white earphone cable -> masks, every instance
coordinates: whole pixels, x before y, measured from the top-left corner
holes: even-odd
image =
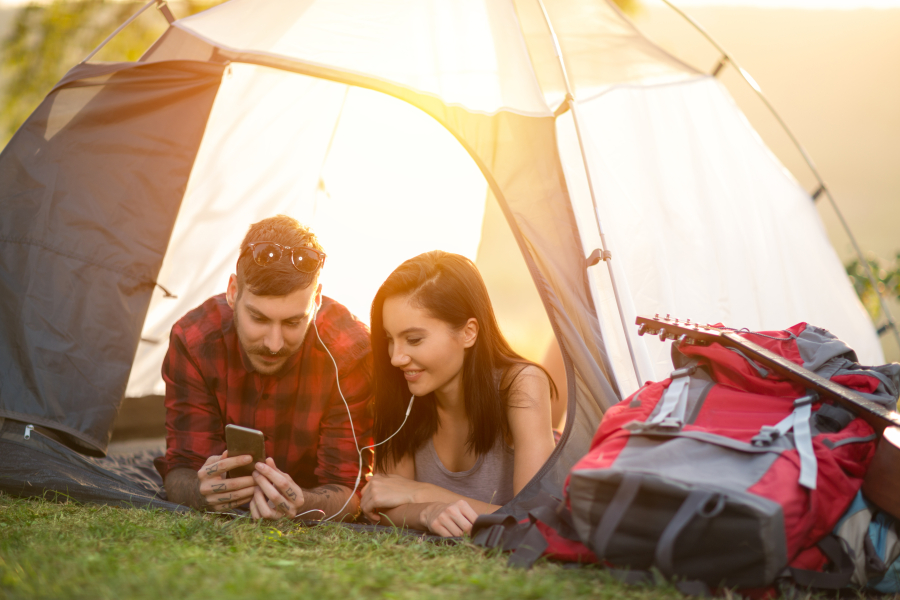
[[[341,508],[334,514],[321,520],[330,521],[342,513],[347,506],[359,487],[361,480],[363,468],[363,458],[362,451],[372,449],[385,443],[397,435],[406,423],[411,411],[415,397],[415,395],[412,395],[403,421],[398,429],[390,436],[383,441],[361,448],[359,447],[351,412],[347,401],[341,389],[338,366],[334,357],[320,336],[316,323],[316,318],[318,311],[318,304],[312,316],[312,324],[319,341],[334,365],[337,389],[347,411],[352,435],[359,459],[359,465],[358,472],[353,490]]]

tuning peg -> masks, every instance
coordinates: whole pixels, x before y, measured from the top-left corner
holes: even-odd
[[[639,336],[643,336],[648,331],[648,327],[647,323],[642,323],[639,328],[638,333]]]
[[[670,320],[670,315],[671,314],[667,313],[665,319],[666,320]]]
[[[665,329],[661,329],[660,332],[659,337],[660,341],[665,342],[667,338],[667,333]]]

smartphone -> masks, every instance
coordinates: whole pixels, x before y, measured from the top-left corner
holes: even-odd
[[[254,472],[256,463],[265,461],[264,435],[261,431],[236,425],[228,424],[225,429],[226,444],[229,458],[245,455],[250,455],[253,459],[251,463],[234,468],[227,473],[230,478],[249,476]]]

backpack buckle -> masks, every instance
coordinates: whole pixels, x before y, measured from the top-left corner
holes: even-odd
[[[697,364],[693,364],[685,367],[674,370],[670,373],[670,378],[674,379],[686,376],[690,376],[695,372],[697,368]]]
[[[770,426],[763,426],[758,434],[751,439],[751,445],[758,447],[766,447],[771,446],[774,442],[781,434],[780,430],[776,427]]]

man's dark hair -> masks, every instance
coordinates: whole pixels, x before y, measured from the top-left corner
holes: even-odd
[[[294,267],[287,253],[279,261],[263,267],[256,264],[248,248],[249,243],[268,241],[291,247],[307,246],[322,252],[322,247],[314,234],[295,219],[284,215],[278,215],[263,220],[251,225],[240,247],[241,253],[237,265],[237,282],[239,295],[243,290],[245,285],[252,294],[260,296],[282,296],[287,295],[299,289],[304,289],[317,280],[318,270],[314,273],[302,273]]]

